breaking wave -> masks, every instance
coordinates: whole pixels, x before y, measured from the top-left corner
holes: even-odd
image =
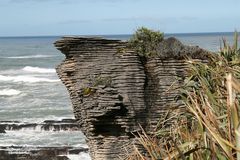
[[[57,82],[61,80],[55,79],[42,78],[30,76],[6,76],[0,75],[0,81],[6,81],[21,82],[35,83],[38,82]]]
[[[21,91],[13,89],[2,89],[4,90],[0,90],[0,96],[9,96],[18,95],[22,92]]]
[[[21,70],[29,72],[42,73],[56,73],[56,70],[55,69],[47,68],[34,67],[30,66],[27,66],[25,67]]]
[[[2,58],[15,59],[24,59],[37,58],[47,58],[56,56],[54,55],[29,55],[27,56],[16,56],[8,57],[4,57]]]
[[[89,154],[89,153],[82,152],[79,154],[70,154],[66,156],[71,160],[91,160],[91,158]]]

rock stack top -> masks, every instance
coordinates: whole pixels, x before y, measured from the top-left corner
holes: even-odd
[[[210,53],[210,52],[201,48],[197,46],[188,46],[183,44],[177,39],[173,37],[170,37],[170,38],[163,40],[160,44],[159,42],[158,51],[158,56],[163,59],[171,58],[178,59],[184,59],[188,57],[194,59],[205,59],[207,60],[211,54]]]
[[[105,39],[101,37],[63,37],[62,39],[57,41],[54,43],[56,48],[63,52],[65,55],[66,51],[67,51],[76,47],[76,44],[79,47],[87,49],[99,48],[97,47],[101,46],[116,46],[120,44],[122,44],[126,43],[120,40],[117,40]]]
[[[157,47],[157,55],[154,56],[163,59],[171,59],[169,58],[178,59],[185,59],[188,57],[194,59],[203,59],[207,60],[211,56],[210,52],[201,48],[197,46],[191,46],[185,45],[177,39],[173,37],[169,37],[171,38],[164,39]],[[68,50],[73,49],[77,45],[82,48],[89,49],[93,50],[94,48],[97,49],[101,49],[97,47],[109,46],[116,47],[116,46],[120,48],[122,47],[126,49],[130,49],[131,50],[127,45],[127,43],[129,42],[115,39],[106,39],[102,37],[95,37],[87,36],[83,37],[71,36],[66,36],[59,40],[54,43],[56,48],[66,54]]]

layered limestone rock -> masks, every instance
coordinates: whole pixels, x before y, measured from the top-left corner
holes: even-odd
[[[176,96],[180,94],[177,89],[170,89],[175,88],[181,85],[187,72],[188,64],[185,59],[187,56],[197,60],[207,60],[209,53],[206,51],[197,47],[186,46],[174,38],[170,38],[165,40],[159,44],[158,54],[150,57],[141,57],[136,53],[127,47],[127,43],[119,40],[112,40],[95,37],[66,37],[55,42],[55,46],[67,57],[57,68],[58,75],[69,91],[74,110],[75,117],[80,125],[83,132],[86,135],[91,157],[98,160],[105,159],[111,160],[124,158],[127,150],[132,151],[132,144],[137,143],[133,134],[140,130],[140,125],[149,133],[154,131],[160,119],[165,115],[166,111],[173,107],[181,107],[181,102],[176,100]]]

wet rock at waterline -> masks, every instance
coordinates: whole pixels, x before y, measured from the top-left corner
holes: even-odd
[[[0,133],[7,133],[5,131],[5,127],[0,125]]]
[[[69,160],[69,158],[67,156],[70,154],[78,154],[82,152],[88,152],[88,150],[87,148],[83,148],[65,147],[34,147],[14,146],[4,146],[6,147],[0,146],[0,160]]]
[[[118,159],[125,156],[127,149],[130,153],[133,148],[131,145],[136,143],[136,138],[131,134],[141,130],[139,124],[149,133],[153,132],[161,117],[164,117],[166,112],[171,108],[182,108],[182,101],[175,101],[180,92],[176,89],[169,88],[176,88],[183,83],[189,65],[185,59],[187,56],[198,61],[204,61],[208,59],[209,52],[198,47],[186,46],[176,39],[172,38],[167,39],[160,43],[158,53],[149,57],[141,57],[132,50],[127,48],[127,42],[99,38],[69,37],[65,37],[55,42],[55,46],[67,57],[57,68],[58,75],[69,91],[74,110],[74,114],[84,134],[86,135],[91,157],[95,160],[99,160],[106,159],[111,160]]]
[[[5,133],[5,130],[13,130],[30,129],[36,130],[51,131],[67,131],[65,130],[76,131],[80,129],[80,127],[78,123],[77,124],[75,119],[63,119],[59,121],[57,120],[45,120],[44,122],[38,123],[31,123],[16,121],[0,121],[0,133]]]
[[[51,155],[52,151],[51,153],[47,152],[44,154],[24,154],[26,153],[20,154],[8,154],[8,153],[4,151],[0,151],[0,160],[71,160],[65,156],[57,156]]]

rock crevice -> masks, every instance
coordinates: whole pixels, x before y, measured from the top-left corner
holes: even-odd
[[[127,43],[119,40],[112,40],[95,37],[66,37],[55,42],[55,46],[67,57],[57,68],[57,72],[60,78],[67,88],[69,92],[73,107],[75,117],[80,125],[83,132],[86,135],[91,157],[98,160],[105,159],[118,159],[125,156],[126,150],[132,150],[131,145],[136,141],[132,133],[135,133],[140,130],[139,124],[148,132],[153,132],[160,119],[170,107],[181,107],[181,103],[174,98],[180,93],[175,89],[171,91],[170,87],[177,87],[182,84],[187,71],[188,65],[185,59],[187,56],[193,59],[200,60],[207,60],[209,53],[206,51],[197,47],[186,46],[174,38],[165,39],[158,47],[158,54],[154,56],[145,58],[141,57],[132,50],[127,48]]]

